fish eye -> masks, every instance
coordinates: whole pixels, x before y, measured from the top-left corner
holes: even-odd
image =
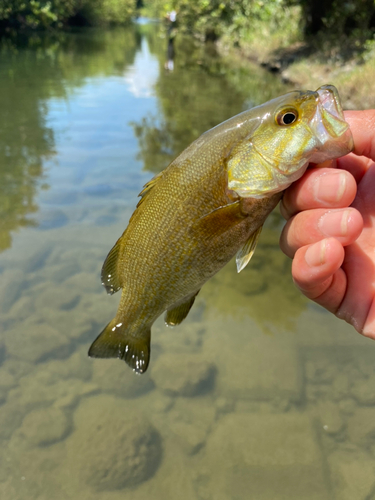
[[[278,113],[276,117],[276,121],[278,125],[287,126],[293,124],[298,118],[298,114],[297,110],[293,109],[283,109]]]

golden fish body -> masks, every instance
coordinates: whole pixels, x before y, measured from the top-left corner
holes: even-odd
[[[127,228],[108,255],[102,270],[102,281],[109,294],[122,289],[121,301],[116,316],[106,327],[91,346],[88,354],[93,357],[117,357],[123,359],[138,373],[143,373],[149,364],[151,325],[166,310],[165,320],[168,325],[178,325],[187,315],[201,286],[217,272],[236,254],[238,272],[245,267],[253,253],[264,221],[282,196],[282,191],[303,174],[310,161],[317,162],[347,154],[352,148],[351,133],[344,119],[337,91],[333,86],[323,86],[315,92],[293,92],[235,116],[205,133],[180,154],[166,169],[149,182],[141,193],[141,198]]]

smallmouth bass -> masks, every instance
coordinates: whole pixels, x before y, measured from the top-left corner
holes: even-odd
[[[237,115],[207,131],[182,152],[168,167],[147,183],[140,194],[141,198],[124,232],[107,256],[102,269],[102,283],[110,295],[122,289],[122,295],[116,316],[104,329],[90,347],[89,356],[101,358],[122,358],[136,373],[144,373],[149,365],[151,326],[164,311],[166,324],[172,326],[181,323],[188,313],[201,287],[235,255],[238,273],[247,265],[253,254],[264,222],[281,198],[283,190],[302,176],[310,162],[317,163],[345,155],[352,150],[353,142],[349,126],[345,121],[337,89],[326,84],[315,91],[294,91]]]

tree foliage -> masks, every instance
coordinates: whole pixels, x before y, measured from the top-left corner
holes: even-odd
[[[219,0],[144,0],[144,6],[146,14],[151,12],[153,17],[157,16],[162,17],[171,9],[175,9],[177,13],[178,25],[180,30],[195,34],[204,39],[216,39],[222,36],[227,36],[235,43],[240,44],[260,36],[267,42],[267,35],[272,35],[278,31],[284,34],[287,41],[300,37],[315,35],[320,32],[331,39],[335,37],[348,36],[362,40],[373,37],[375,29],[375,0],[326,0],[322,1],[312,0],[230,0],[226,2]]]
[[[268,23],[271,29],[276,28],[288,19],[290,11],[290,7],[285,0],[231,0],[227,2],[220,0],[163,0],[149,1],[145,0],[144,5],[146,15],[154,17],[163,17],[169,11],[173,9],[178,12],[178,25],[184,31],[198,35],[207,40],[214,40],[223,35],[230,34],[237,42],[260,22]]]
[[[319,2],[312,0],[297,0],[302,6],[305,23],[305,32],[310,36],[322,31],[327,31],[341,35],[349,35],[353,33],[361,38],[370,36],[375,27],[375,0],[347,0],[344,2],[340,0],[326,0],[323,2]]]
[[[67,101],[76,89],[87,84],[87,79],[109,75],[123,75],[125,69],[133,63],[137,48],[138,39],[134,28],[130,26],[125,29],[103,30],[81,30],[77,33],[59,33],[52,36],[48,33],[33,33],[21,47],[13,43],[9,38],[3,39],[0,45],[0,69],[1,81],[0,106],[0,252],[11,246],[13,233],[19,228],[36,225],[32,215],[38,211],[38,193],[41,187],[46,188],[45,166],[47,162],[52,161],[56,154],[54,130],[48,118],[49,102],[51,98]]]
[[[135,13],[136,0],[0,0],[0,30],[38,29],[53,28],[61,28],[69,24],[91,25],[106,24],[123,24],[128,22]]]

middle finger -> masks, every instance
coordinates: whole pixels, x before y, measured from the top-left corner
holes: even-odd
[[[296,215],[288,221],[283,229],[280,240],[280,245],[283,252],[293,259],[295,253],[300,247],[314,243],[328,237],[334,237],[344,246],[351,244],[357,239],[361,232],[363,227],[363,221],[361,215],[355,208],[349,208],[329,210],[325,209],[319,209],[307,210]]]

